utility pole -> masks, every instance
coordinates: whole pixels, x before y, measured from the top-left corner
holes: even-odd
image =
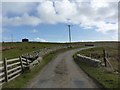
[[[71,44],[71,25],[68,25],[69,33],[69,41]]]

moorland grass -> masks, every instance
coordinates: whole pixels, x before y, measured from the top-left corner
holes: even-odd
[[[33,42],[14,42],[12,43],[3,43],[2,46],[5,47],[14,47],[14,48],[7,50],[5,50],[1,52],[2,54],[2,60],[5,58],[10,59],[18,57],[22,55],[23,54],[24,54],[34,51],[44,48],[48,47],[48,48],[56,46],[57,46],[60,44],[55,43],[56,44],[52,43],[47,43]],[[61,45],[62,45],[61,43],[60,46]]]

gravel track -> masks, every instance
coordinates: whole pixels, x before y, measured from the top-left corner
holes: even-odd
[[[72,55],[80,50],[85,49],[87,48],[81,48],[83,49],[78,49],[70,50],[60,54],[55,58],[50,63],[44,67],[38,75],[30,81],[26,87],[27,88],[100,88],[97,86],[98,85],[94,83],[92,79],[87,76],[77,65],[73,60]]]

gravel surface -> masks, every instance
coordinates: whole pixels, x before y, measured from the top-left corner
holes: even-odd
[[[47,65],[42,69],[40,73],[27,84],[26,88],[98,88],[97,84],[94,83],[92,79],[87,76],[77,65],[73,60],[72,55],[78,51],[83,49],[73,49],[75,50],[70,50],[60,54],[53,60]]]

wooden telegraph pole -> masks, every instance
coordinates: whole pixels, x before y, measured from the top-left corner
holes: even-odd
[[[106,68],[107,66],[106,56],[106,52],[104,48],[103,50],[103,58],[105,66]]]

